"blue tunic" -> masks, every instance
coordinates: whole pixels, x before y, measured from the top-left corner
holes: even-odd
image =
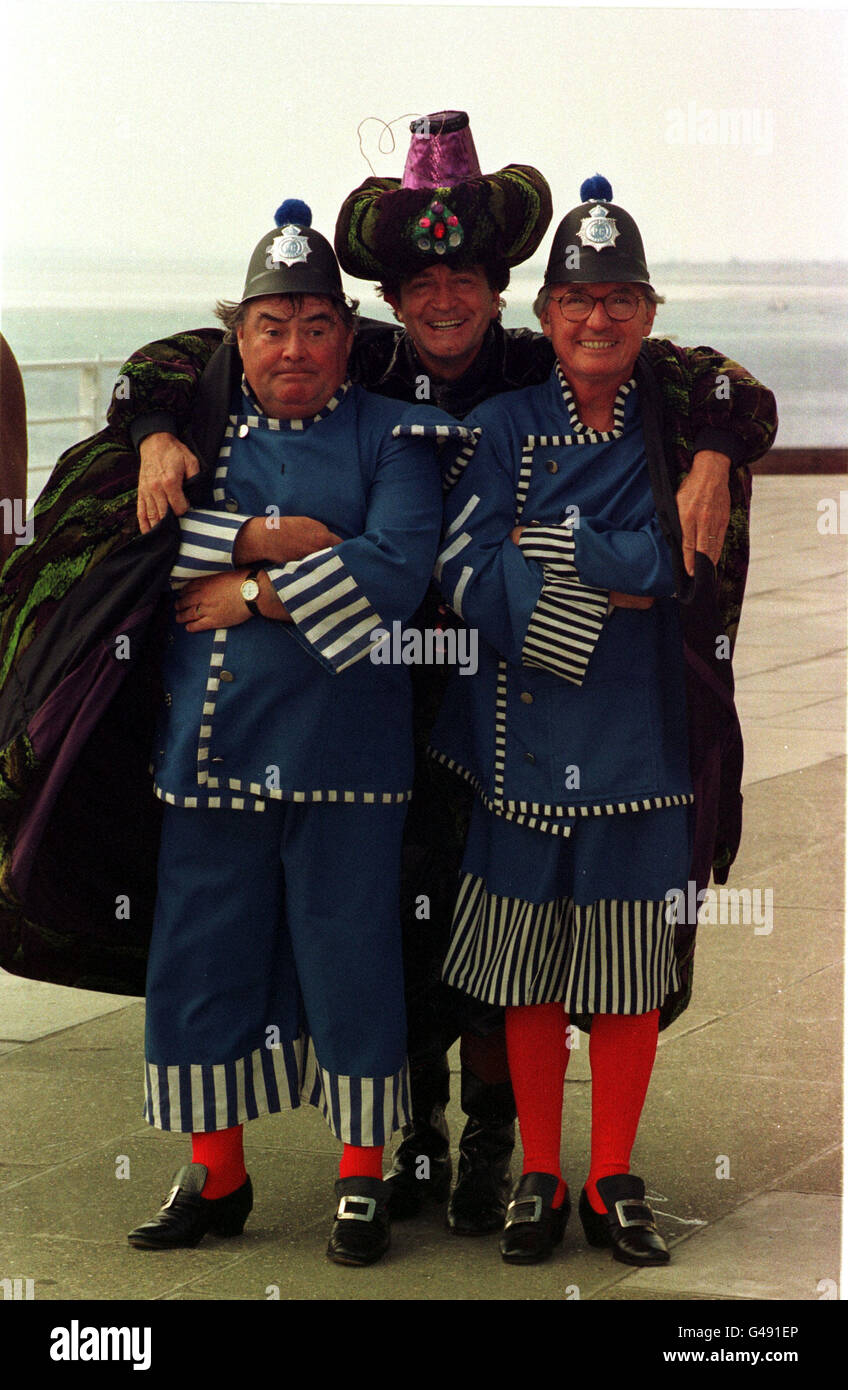
[[[480,636],[478,675],[454,680],[430,742],[436,754],[475,783],[486,804],[500,814],[554,833],[565,833],[578,816],[685,802],[691,799],[682,648],[669,549],[656,518],[643,445],[637,392],[625,386],[619,394],[616,428],[601,435],[581,426],[568,391],[555,370],[547,383],[490,400],[465,423],[483,427],[482,439],[446,504],[446,533],[437,567],[446,600]],[[656,597],[648,611],[615,608],[607,617],[609,589]],[[517,522],[526,527],[517,546],[509,537]]]
[[[250,516],[308,515],[344,538],[339,546],[268,571],[293,623],[255,619],[217,632],[191,633],[173,620],[164,670],[167,703],[153,761],[157,794],[174,805],[242,808],[260,798],[306,801],[405,802],[412,784],[411,697],[408,667],[372,663],[373,633],[413,614],[425,591],[439,539],[441,495],[432,439],[392,437],[401,412],[397,404],[352,386],[330,410],[312,420],[285,422],[256,415],[245,397],[231,420],[215,479],[218,510],[194,511],[183,519],[184,542],[173,580],[231,570],[233,541]],[[403,418],[445,420],[440,412],[412,408]]]

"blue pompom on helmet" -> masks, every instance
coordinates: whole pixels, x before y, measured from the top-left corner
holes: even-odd
[[[274,229],[263,237],[253,251],[247,273],[242,301],[269,295],[305,294],[325,296],[344,301],[344,294],[339,267],[331,243],[311,227],[312,214],[310,207],[300,199],[285,199],[277,209]]]
[[[581,202],[586,202],[590,200],[597,200],[612,201],[612,189],[607,179],[600,174],[596,174],[583,181],[580,188],[580,194]]]
[[[544,286],[567,283],[651,283],[642,240],[637,224],[626,210],[612,202],[612,187],[604,176],[596,174],[583,182],[580,189],[581,203],[563,218],[556,230],[544,278]]]
[[[308,204],[298,198],[285,199],[275,212],[275,223],[279,228],[290,223],[303,227],[311,226],[312,212]]]

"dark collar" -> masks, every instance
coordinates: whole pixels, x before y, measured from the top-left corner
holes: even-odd
[[[418,397],[460,419],[494,392],[503,388],[504,331],[500,323],[492,323],[487,330],[480,348],[472,363],[460,377],[449,380],[434,377],[423,364],[411,337],[405,330],[399,334],[392,356],[382,380],[388,385],[393,376],[408,389],[424,382],[429,395]],[[381,390],[381,383],[371,389]]]

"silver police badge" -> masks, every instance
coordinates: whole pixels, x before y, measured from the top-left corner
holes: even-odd
[[[620,234],[614,218],[609,216],[608,209],[600,205],[595,205],[587,218],[582,219],[577,235],[584,246],[590,246],[599,251],[608,246],[614,247],[616,239]]]
[[[290,266],[299,262],[305,262],[311,250],[306,236],[302,235],[299,228],[293,224],[287,224],[280,229],[280,233],[273,241],[269,249],[270,260],[273,265],[283,264]]]

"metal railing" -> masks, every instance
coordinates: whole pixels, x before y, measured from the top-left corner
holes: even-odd
[[[33,374],[74,371],[80,374],[77,395],[79,408],[77,413],[55,414],[35,414],[28,411],[27,420],[28,430],[41,426],[73,424],[81,427],[71,432],[60,448],[64,448],[102,428],[115,384],[114,377],[105,376],[106,370],[119,368],[126,359],[118,357],[105,357],[98,355],[90,358],[25,361],[19,363],[26,391],[28,378]],[[784,448],[779,445],[753,468],[757,473],[848,473],[848,450],[844,447],[828,447]],[[39,458],[39,451],[30,440],[30,461],[27,492],[32,501],[50,474],[58,450],[51,450],[47,457]]]
[[[25,382],[28,374],[71,369],[80,373],[78,393],[79,412],[75,414],[34,416],[28,413],[27,422],[28,426],[71,423],[78,423],[88,427],[80,432],[82,437],[87,433],[95,433],[104,420],[113,388],[113,382],[106,391],[102,383],[102,368],[118,368],[125,359],[121,358],[105,358],[98,354],[93,358],[28,361],[20,362],[19,366]]]
[[[30,502],[34,501],[47,481],[58,456],[77,441],[97,432],[106,424],[106,414],[115,384],[115,372],[124,362],[125,358],[97,356],[19,362],[27,403],[27,427],[29,451],[27,494]]]

